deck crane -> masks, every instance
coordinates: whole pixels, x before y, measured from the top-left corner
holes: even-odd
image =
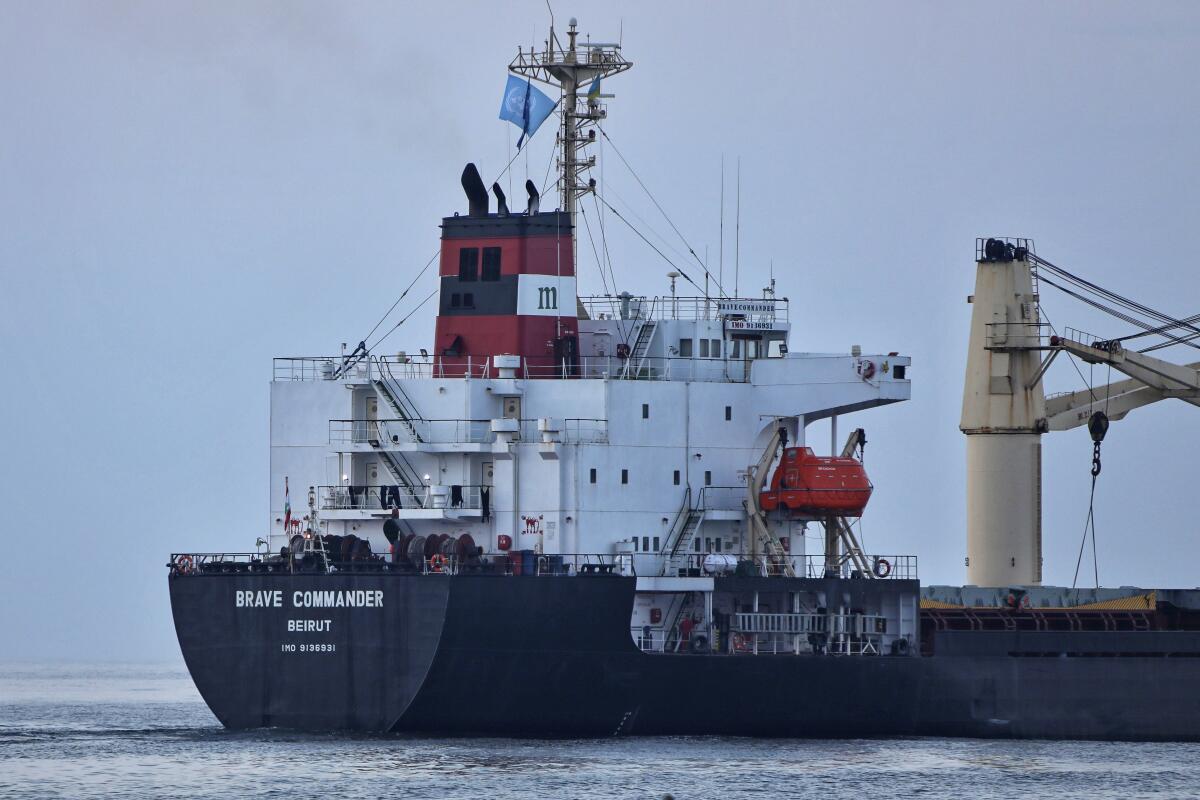
[[[967,299],[973,305],[960,431],[967,435],[967,583],[982,586],[1040,585],[1042,578],[1041,506],[1041,434],[1086,425],[1094,412],[1106,408],[1108,418],[1120,420],[1132,409],[1172,397],[1200,406],[1200,364],[1177,365],[1124,347],[1120,340],[1102,340],[1068,329],[1063,335],[1045,336],[1040,314],[1037,266],[1079,280],[1035,255],[1032,242],[1025,239],[982,239],[977,242],[975,293]],[[1046,399],[1041,380],[1056,356],[1064,351],[1089,363],[1108,365],[1130,377],[1107,385]],[[1184,331],[1168,343],[1187,343],[1200,335],[1192,320],[1175,320],[1155,312],[1151,315],[1168,324],[1158,328],[1145,326],[1142,335]],[[1137,320],[1119,313],[1120,318],[1140,324]],[[1150,309],[1130,303],[1137,311]]]
[[[787,577],[796,577],[789,558],[779,539],[768,523],[765,512],[760,507],[760,497],[763,486],[770,475],[770,468],[776,457],[781,446],[786,448],[786,428],[777,427],[770,438],[757,465],[748,471],[747,482],[748,493],[745,507],[750,533],[751,555],[757,555],[758,546],[762,546],[769,561]]]

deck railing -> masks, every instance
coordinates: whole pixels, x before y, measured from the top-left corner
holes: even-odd
[[[463,485],[433,485],[422,488],[411,488],[401,485],[379,486],[353,485],[348,484],[337,486],[318,486],[319,509],[324,510],[385,510],[394,507],[402,509],[481,509],[481,486]]]
[[[496,440],[491,419],[351,420],[329,420],[329,444],[365,444],[385,448],[390,444],[414,441],[414,434],[421,443],[430,444],[463,443],[490,443]],[[602,443],[608,441],[608,424],[606,419],[568,418],[555,420],[523,419],[519,421],[519,441],[530,443],[549,441],[564,443]]]
[[[474,556],[440,555],[422,556],[414,561],[402,554],[368,552],[359,558],[345,560],[332,553],[322,553],[318,547],[306,552],[289,553],[285,546],[280,552],[230,553],[172,553],[167,566],[174,575],[205,575],[283,572],[295,573],[350,572],[381,572],[438,575],[481,574],[505,576],[548,577],[622,575],[622,556],[607,554],[537,554],[520,551]]]
[[[813,579],[830,578],[857,579],[895,579],[914,580],[918,578],[917,557],[908,555],[864,555],[869,570],[860,570],[850,561],[830,566],[824,556],[814,555],[777,557],[762,553],[702,553],[681,551],[669,560],[668,567],[664,574],[668,576],[703,577],[738,575],[749,577],[786,577],[789,564],[796,576]],[[729,559],[732,566],[725,567],[716,560],[705,562],[711,556]]]
[[[627,369],[628,360],[614,356],[583,356],[574,364],[530,363],[522,359],[521,373],[531,379],[615,379],[745,383],[749,381],[751,359],[729,357],[727,353],[718,357],[643,357],[636,370]],[[443,359],[388,356],[380,359],[388,368],[387,376],[399,380],[438,378],[496,378],[498,373],[491,367],[491,356],[464,356]],[[373,359],[364,359],[338,374],[339,357],[280,357],[273,360],[273,382],[334,380],[367,383],[380,379],[380,369]]]
[[[669,319],[696,320],[720,319],[724,317],[744,318],[753,321],[788,322],[789,304],[786,298],[746,298],[692,297],[674,296],[650,296],[590,296],[580,297],[579,301],[592,319],[610,319],[617,322],[632,322],[638,320],[656,321]]]

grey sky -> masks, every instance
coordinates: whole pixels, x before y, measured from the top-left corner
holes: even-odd
[[[0,494],[7,517],[0,571],[1,658],[176,658],[163,563],[174,548],[248,550],[268,522],[268,384],[272,356],[325,354],[362,337],[437,247],[439,217],[466,208],[456,177],[468,159],[490,180],[508,159],[516,130],[496,119],[507,61],[547,27],[544,2],[498,4],[294,3],[6,3],[0,27],[0,315],[5,364],[0,404]],[[925,582],[963,581],[964,439],[957,431],[976,235],[1029,235],[1050,260],[1178,316],[1200,312],[1200,281],[1193,255],[1200,196],[1196,75],[1200,75],[1200,7],[1189,3],[718,4],[621,2],[567,4],[554,3],[560,26],[574,13],[597,40],[622,36],[635,70],[612,81],[608,132],[696,248],[717,265],[719,158],[728,161],[725,276],[732,272],[733,164],[742,161],[741,289],[758,292],[773,258],[780,293],[792,299],[793,350],[898,350],[913,356],[913,401],[855,417],[868,431],[867,466],[878,490],[864,522],[868,550],[918,554]],[[1194,497],[1200,410],[1175,401],[1135,412],[1109,432],[1096,508],[1102,583],[1195,587],[1199,552]],[[1070,583],[1086,509],[1091,445],[1080,429],[1045,440],[1044,532],[1047,583]],[[662,293],[668,266],[612,219],[608,235],[619,279],[633,292]],[[605,158],[604,185],[678,248],[679,244],[617,160]],[[1114,336],[1128,331],[1047,290],[1043,303],[1053,322]],[[433,311],[428,306],[386,343],[389,350],[429,346]],[[553,136],[548,127],[532,140],[528,170],[541,182]],[[601,289],[589,243],[581,239],[581,292]],[[1051,390],[1082,388],[1063,358],[1048,378]],[[827,427],[812,426],[812,439],[827,448]],[[525,157],[514,163],[514,187],[524,180]],[[1193,361],[1194,350],[1174,348],[1167,357]],[[427,276],[412,296],[435,288]]]

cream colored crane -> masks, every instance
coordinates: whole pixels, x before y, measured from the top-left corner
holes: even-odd
[[[975,292],[967,301],[973,304],[960,430],[967,435],[967,583],[982,586],[1040,585],[1042,578],[1041,506],[1041,435],[1052,430],[1065,430],[1086,424],[1095,411],[1104,410],[1107,397],[1108,417],[1119,420],[1132,409],[1172,397],[1200,406],[1200,364],[1178,365],[1123,348],[1119,342],[1082,341],[1080,335],[1043,337],[1034,264],[1047,264],[1032,253],[1031,241],[990,239],[978,245]],[[1128,380],[1046,399],[1041,379],[1059,352],[1065,351],[1092,364],[1106,364],[1129,376]]]

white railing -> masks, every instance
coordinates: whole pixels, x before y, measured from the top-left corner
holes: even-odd
[[[329,444],[363,444],[386,449],[389,445],[416,441],[414,435],[424,444],[469,443],[491,443],[497,439],[490,419],[403,420],[390,419],[386,420],[329,420]],[[606,419],[565,418],[545,424],[540,419],[524,419],[519,422],[520,441],[530,443],[548,441],[564,443],[603,443],[608,441],[608,427]]]
[[[634,296],[624,298],[617,296],[597,296],[579,297],[580,301],[592,319],[610,319],[616,321],[648,320],[655,321],[671,319],[694,320],[715,320],[724,317],[735,317],[752,322],[788,322],[789,306],[787,299],[695,297],[668,296]]]
[[[729,575],[738,575],[748,577],[787,577],[787,567],[791,567],[797,577],[816,578],[914,580],[918,579],[917,556],[888,556],[868,555],[863,557],[868,567],[867,571],[859,570],[850,560],[834,565],[828,565],[824,556],[814,555],[777,557],[766,554],[687,552],[682,550],[668,560],[664,575],[702,577]],[[737,567],[713,574],[706,568],[705,561],[710,555],[732,557]]]
[[[813,649],[836,655],[879,655],[882,651],[882,640],[887,631],[887,621],[884,616],[871,614],[833,614],[745,612],[734,614],[732,628],[735,638],[731,651],[758,654],[798,651],[797,638],[802,636]]]
[[[383,420],[329,420],[329,440],[331,444],[369,444],[379,446],[414,441],[414,434],[424,443],[486,443],[494,440],[490,420],[449,419],[445,420],[418,419],[414,420],[387,419]]]
[[[554,430],[543,430],[544,421],[537,419],[524,419],[520,421],[520,441],[531,443],[545,441],[567,443],[603,443],[608,441],[608,430],[607,419],[568,418],[549,422],[549,426],[559,426]]]
[[[402,485],[380,486],[341,485],[317,487],[320,510],[385,510],[394,507],[402,509],[481,509],[481,486],[429,486],[411,489]]]
[[[636,370],[627,368],[628,360],[613,356],[581,356],[576,364],[531,363],[524,358],[517,373],[529,378],[552,379],[619,379],[746,383],[750,380],[749,366],[753,361],[780,356],[761,356],[756,359],[721,357],[643,357]],[[396,359],[392,356],[384,359],[389,369],[387,377],[402,380],[469,377],[483,379],[497,377],[489,356],[464,356],[458,358]],[[344,380],[352,382],[370,383],[381,378],[379,368],[370,360],[360,361],[341,374],[337,373],[339,359],[335,357],[281,357],[273,360],[273,381],[299,381]]]

